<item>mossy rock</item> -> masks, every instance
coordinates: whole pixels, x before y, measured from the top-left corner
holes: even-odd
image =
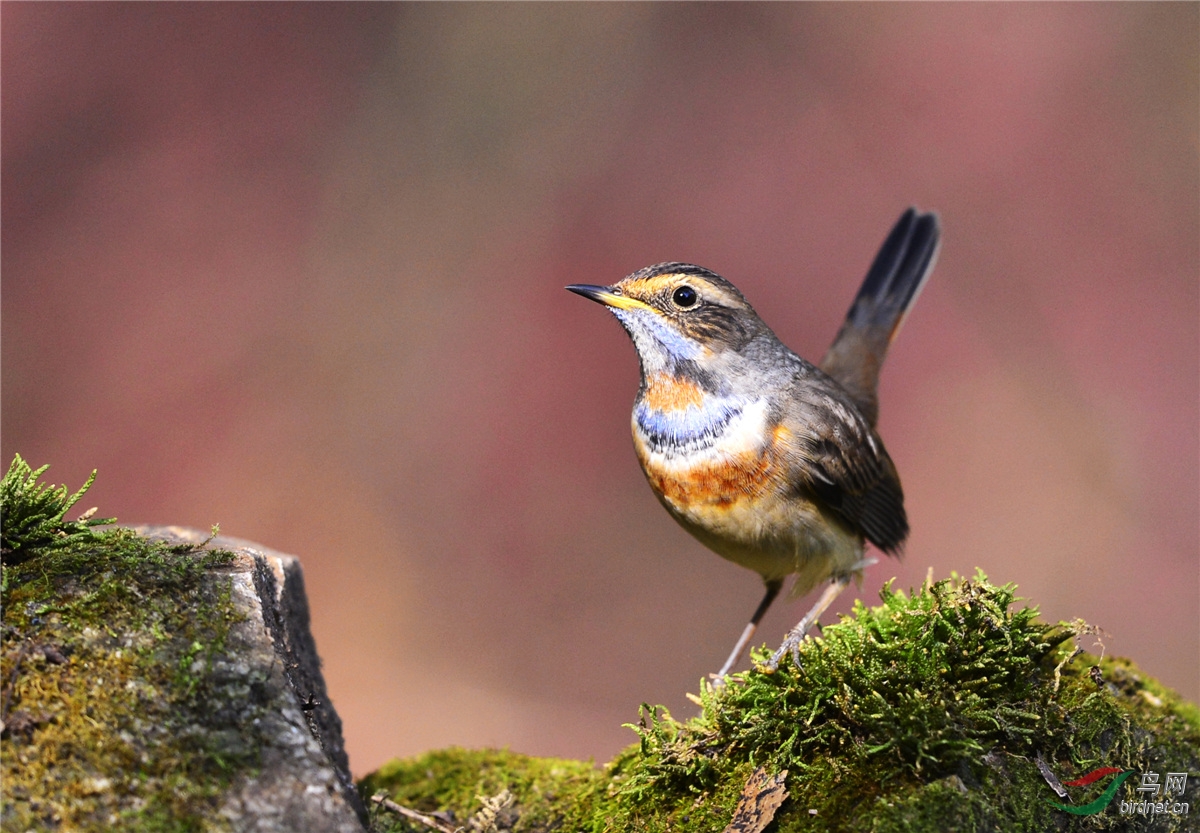
[[[258,765],[258,739],[229,732],[198,732],[208,700],[215,693],[205,670],[223,651],[238,614],[227,587],[202,581],[206,573],[227,567],[234,557],[227,551],[180,552],[126,530],[113,530],[69,547],[33,555],[20,564],[4,567],[3,630],[5,733],[4,780],[6,798],[2,820],[5,830],[41,829],[59,826],[101,829],[138,815],[154,826],[187,828],[187,820],[197,818],[223,793],[236,772]]]
[[[1115,773],[1057,796],[1050,782],[1069,782],[1105,766],[1135,773],[1186,773],[1200,779],[1200,711],[1123,660],[1096,657],[1078,650],[1076,642],[1096,632],[1082,623],[1040,623],[1033,608],[1017,606],[1012,586],[995,587],[980,576],[936,582],[907,595],[885,587],[877,608],[857,603],[852,613],[801,646],[799,668],[788,661],[774,675],[751,671],[736,675],[720,690],[701,683],[700,716],[679,722],[662,709],[643,706],[636,730],[640,740],[601,769],[582,762],[535,759],[508,752],[447,750],[388,764],[359,783],[365,800],[381,793],[399,805],[437,816],[449,829],[472,821],[479,828],[482,799],[508,792],[512,803],[487,819],[495,829],[521,831],[722,831],[729,825],[749,779],[756,770],[782,774],[788,795],[770,823],[737,827],[749,831],[935,831],[1186,830],[1200,826],[1186,815],[1131,816],[1120,812],[1121,800],[1136,800],[1139,775],[1120,785],[1111,804],[1104,800]],[[374,831],[429,830],[372,802]],[[1080,808],[1096,802],[1095,812],[1079,816],[1056,805]]]
[[[162,831],[255,830],[362,831],[358,802],[341,747],[340,724],[328,704],[311,639],[298,560],[186,529],[99,529],[85,521],[65,522],[62,513],[83,494],[37,486],[37,476],[18,457],[0,489],[3,535],[0,721],[3,729],[1,830]]]

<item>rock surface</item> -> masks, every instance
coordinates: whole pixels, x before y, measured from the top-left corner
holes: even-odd
[[[342,737],[341,722],[327,694],[311,629],[300,559],[239,539],[218,535],[206,547],[231,550],[237,557],[225,575],[213,580],[232,580],[231,599],[242,617],[231,629],[225,657],[215,662],[212,672],[230,686],[252,687],[263,706],[254,729],[262,740],[259,772],[241,781],[225,798],[218,813],[237,831],[362,833],[364,811],[352,780]],[[176,543],[199,544],[210,536],[197,530],[178,527],[138,527],[138,531],[150,538]]]

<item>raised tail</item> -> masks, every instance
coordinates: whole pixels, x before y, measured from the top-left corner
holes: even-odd
[[[911,206],[900,218],[884,242],[848,312],[840,331],[821,363],[821,368],[846,389],[870,424],[874,426],[878,414],[877,387],[880,369],[889,346],[934,266],[940,246],[940,225],[936,214],[919,212]]]

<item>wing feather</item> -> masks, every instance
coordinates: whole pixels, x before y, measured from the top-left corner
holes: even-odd
[[[844,523],[887,553],[898,554],[909,530],[898,473],[881,440],[858,410],[827,380],[824,385],[811,385],[799,385],[796,390],[823,388],[816,396],[804,396],[802,416],[790,427],[799,444],[798,465],[792,480],[807,491]]]

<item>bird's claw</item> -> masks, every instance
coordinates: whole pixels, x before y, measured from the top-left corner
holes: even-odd
[[[808,631],[807,627],[802,628],[798,626],[789,632],[780,646],[771,656],[766,663],[756,666],[760,673],[771,674],[777,671],[785,655],[790,654],[794,664],[798,670],[802,665],[799,652],[799,647],[806,637]]]

